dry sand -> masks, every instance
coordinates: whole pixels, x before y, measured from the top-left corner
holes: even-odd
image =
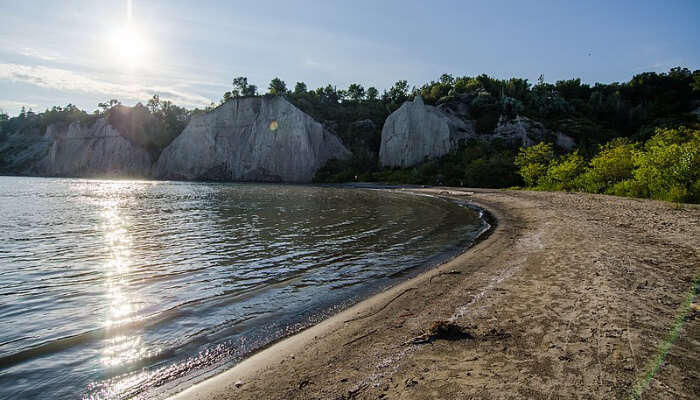
[[[700,270],[700,207],[594,195],[487,190],[463,191],[452,188],[422,191],[465,198],[490,211],[499,223],[490,237],[448,263],[371,298],[315,326],[265,349],[228,371],[183,392],[177,399],[570,399],[623,399],[641,391],[644,399],[700,399],[700,314],[695,296],[687,303]],[[455,322],[472,336],[453,340],[418,340],[437,319]]]

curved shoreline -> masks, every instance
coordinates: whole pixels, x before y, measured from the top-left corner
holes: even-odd
[[[700,207],[676,207],[666,203],[581,194],[472,190],[469,201],[489,211],[499,223],[488,237],[453,259],[359,303],[334,316],[262,350],[228,370],[178,393],[172,399],[287,398],[477,398],[549,398],[555,394],[567,397],[625,398],[638,378],[644,373],[643,364],[654,354],[700,265],[700,250],[693,238],[700,237]],[[661,398],[694,398],[700,393],[698,348],[692,345],[700,338],[700,320],[693,313],[669,353],[666,365],[646,389]],[[470,331],[471,339],[449,341],[438,340],[428,345],[410,344],[410,339],[423,333],[435,320],[449,320]],[[419,193],[462,197],[463,189],[414,189]]]
[[[253,373],[266,364],[274,360],[279,354],[274,355],[278,350],[278,346],[285,349],[284,354],[293,354],[290,350],[290,345],[295,349],[307,342],[309,336],[317,336],[328,331],[331,327],[334,319],[344,320],[352,310],[359,312],[381,301],[379,296],[386,296],[414,280],[424,275],[440,268],[469,251],[492,234],[497,225],[497,220],[487,209],[460,198],[446,196],[442,193],[426,193],[413,190],[417,188],[380,187],[376,186],[366,187],[357,187],[357,189],[404,191],[408,194],[432,197],[440,201],[446,201],[455,203],[479,213],[479,217],[486,225],[474,238],[464,241],[459,249],[443,254],[439,260],[422,266],[423,270],[415,276],[374,293],[354,304],[316,323],[288,336],[280,338],[254,351],[233,366],[192,385],[186,379],[169,390],[178,392],[165,398],[174,400],[181,399],[208,398],[217,391],[221,384],[232,376],[241,379]],[[347,185],[328,185],[342,187],[356,187]],[[183,390],[177,391],[178,386],[186,386]],[[297,343],[298,336],[303,337],[303,341]],[[273,354],[266,354],[269,350]]]

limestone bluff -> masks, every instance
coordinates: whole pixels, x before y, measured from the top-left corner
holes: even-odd
[[[388,117],[382,129],[379,156],[380,165],[386,167],[411,167],[426,160],[438,158],[459,146],[459,142],[470,139],[486,141],[501,139],[513,142],[525,147],[533,145],[541,141],[550,141],[565,149],[570,150],[575,146],[574,140],[565,134],[549,130],[540,123],[521,116],[509,119],[502,114],[495,129],[490,134],[481,134],[476,132],[474,121],[470,120],[467,105],[463,102],[458,102],[454,105],[444,104],[438,107],[424,104],[422,96],[416,96],[414,100],[406,102]]]
[[[281,97],[253,97],[228,101],[212,112],[194,117],[182,133],[163,151],[154,167],[154,177],[162,179],[283,182],[310,182],[315,172],[331,159],[345,159],[352,156],[337,136],[325,129],[322,125]]]
[[[230,100],[210,112],[193,117],[181,134],[166,147],[157,157],[129,138],[134,132],[123,132],[109,124],[103,117],[90,124],[49,125],[44,133],[11,132],[0,144],[0,151],[8,155],[3,169],[12,173],[22,175],[75,177],[119,177],[194,180],[293,182],[310,182],[318,169],[331,159],[345,159],[351,156],[338,137],[282,97],[263,96]]]
[[[310,183],[316,172],[332,159],[347,160],[353,156],[337,135],[281,96],[256,96],[229,100],[211,111],[193,116],[181,132],[160,150],[151,148],[138,140],[143,134],[138,127],[109,122],[110,118],[102,117],[90,123],[52,124],[43,133],[37,130],[10,132],[0,143],[0,153],[5,157],[2,169],[5,173],[42,176],[140,178],[180,180],[277,182]],[[471,139],[485,141],[502,139],[524,147],[542,141],[556,142],[562,148],[571,149],[575,144],[571,137],[549,130],[540,123],[521,116],[506,118],[503,114],[491,133],[478,133],[465,101],[435,106],[425,104],[419,95],[414,100],[405,102],[386,119],[381,130],[381,139],[377,160],[381,167],[412,167],[425,161],[443,156],[459,146],[460,142]],[[353,121],[354,125],[370,124],[374,130],[372,121]],[[130,108],[122,107],[118,112],[128,117]]]

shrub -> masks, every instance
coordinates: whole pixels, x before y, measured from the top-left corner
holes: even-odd
[[[586,164],[583,158],[576,152],[551,160],[548,166],[545,174],[538,179],[537,187],[546,190],[563,190],[568,191],[577,189],[577,179],[585,170]]]
[[[526,185],[532,187],[536,186],[540,178],[544,176],[547,172],[547,168],[550,160],[553,159],[553,148],[551,144],[543,142],[530,147],[521,147],[518,154],[515,158],[514,164],[519,168],[519,173],[525,181]]]
[[[616,139],[601,147],[600,151],[590,162],[590,169],[588,170],[578,178],[578,184],[581,190],[589,192],[599,193],[603,192],[611,194],[610,190],[618,183],[632,178],[634,165],[633,160],[637,145],[626,139]]]
[[[682,202],[700,200],[700,194],[697,190],[698,186],[697,182],[700,178],[700,131],[681,127],[677,129],[658,129],[655,135],[645,143],[644,150],[636,153],[634,159],[635,169],[633,173],[634,177],[644,188],[649,197],[662,200]]]

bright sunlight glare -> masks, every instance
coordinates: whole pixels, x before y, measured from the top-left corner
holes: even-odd
[[[149,52],[147,42],[142,34],[132,26],[128,26],[114,32],[111,39],[115,57],[117,57],[118,61],[130,67],[137,67],[144,66]]]

